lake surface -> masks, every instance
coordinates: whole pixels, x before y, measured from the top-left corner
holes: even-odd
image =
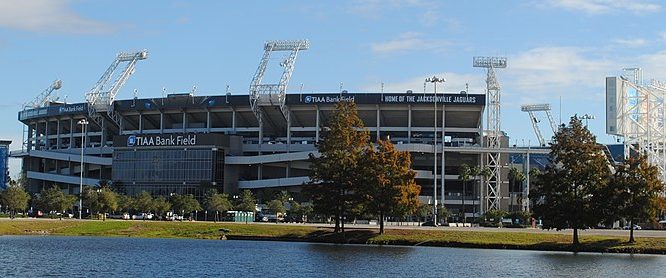
[[[666,271],[666,256],[652,255],[600,254],[557,252],[418,247],[345,245],[259,241],[223,241],[205,240],[35,236],[0,236],[0,277],[109,277],[257,277],[347,277],[351,276],[366,277],[539,277],[605,277],[609,276],[662,277]]]

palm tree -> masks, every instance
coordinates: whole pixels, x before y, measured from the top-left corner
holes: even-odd
[[[525,181],[525,177],[524,173],[520,171],[515,167],[511,167],[509,171],[508,177],[509,179],[509,183],[514,192],[515,192],[516,187],[521,184]],[[511,204],[512,206],[514,202],[513,199],[513,195],[511,195]],[[510,208],[510,212],[514,210]]]
[[[462,194],[462,205],[463,223],[466,223],[465,206],[465,189],[467,182],[470,178],[471,172],[469,165],[465,164],[460,165],[459,175],[459,179],[463,181]]]
[[[481,167],[482,166],[478,166],[477,168],[476,166],[478,173],[477,171],[478,175],[479,175],[483,177],[483,180],[485,180],[489,179],[492,174],[492,172],[489,167],[485,166]],[[479,185],[479,195],[481,195],[483,193]],[[482,198],[478,198],[480,199],[481,202],[482,200]]]

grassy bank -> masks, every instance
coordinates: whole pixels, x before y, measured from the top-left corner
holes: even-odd
[[[27,220],[13,221],[0,221],[0,235],[40,235],[133,237],[168,238],[219,239],[222,234],[219,229],[228,229],[227,239],[272,240],[368,244],[406,245],[482,248],[540,250],[573,251],[570,235],[557,234],[514,232],[411,230],[389,230],[383,235],[377,235],[377,230],[359,229],[351,229],[344,234],[333,234],[331,229],[309,226],[245,224],[225,223],[178,222],[128,221],[42,221]],[[627,244],[627,237],[593,236],[582,236],[579,251],[621,253],[639,253],[666,254],[666,238],[637,238],[636,244]]]

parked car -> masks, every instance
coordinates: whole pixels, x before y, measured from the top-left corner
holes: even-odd
[[[641,230],[642,228],[642,227],[636,224],[634,224],[633,227],[634,230]],[[631,228],[629,227],[631,226],[627,225],[623,227],[623,229],[628,230]]]
[[[426,226],[437,227],[437,224],[436,226],[434,221],[427,221],[425,222],[424,222],[420,225],[422,226]]]
[[[113,219],[118,219],[129,220],[131,218],[129,214],[128,213],[125,213],[121,214],[112,214],[108,215],[108,218]]]
[[[175,214],[172,212],[167,212],[165,217],[164,220],[169,221],[183,221],[184,219],[184,217],[180,215],[176,214]]]
[[[134,220],[151,220],[153,218],[153,214],[149,213],[140,213],[136,215],[133,215],[132,218]]]

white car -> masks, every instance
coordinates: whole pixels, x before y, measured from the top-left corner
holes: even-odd
[[[151,220],[153,218],[153,214],[149,213],[139,213],[141,214],[133,215],[132,218],[134,220]]]
[[[641,230],[642,228],[641,226],[634,224],[633,227],[634,230]],[[627,225],[623,227],[623,229],[628,230],[631,228],[629,227],[631,226]]]

